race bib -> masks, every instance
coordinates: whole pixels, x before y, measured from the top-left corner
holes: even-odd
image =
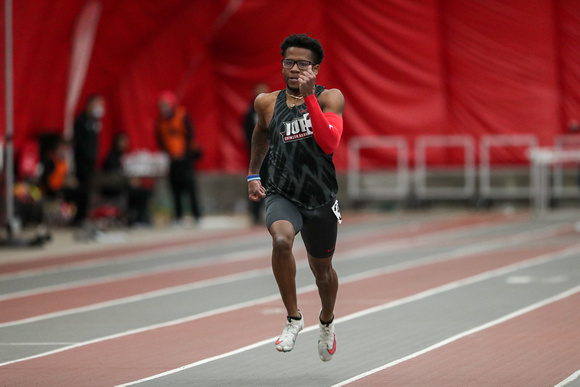
[[[332,210],[337,218],[340,225],[342,222],[342,218],[340,212],[339,203],[338,205],[338,200],[336,200],[332,207]]]

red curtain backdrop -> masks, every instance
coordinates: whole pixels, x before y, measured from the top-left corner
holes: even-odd
[[[344,137],[334,159],[339,170],[346,169],[346,144],[352,136],[394,135],[407,137],[412,150],[417,135],[468,134],[477,139],[488,134],[535,134],[542,145],[551,145],[555,135],[566,133],[569,120],[580,119],[580,2],[575,0],[372,0],[366,1],[334,0],[311,1],[306,8],[293,3],[262,0],[163,0],[101,0],[102,11],[78,111],[89,94],[102,93],[107,97],[107,112],[100,144],[100,156],[105,156],[115,131],[128,131],[133,149],[156,149],[154,133],[157,94],[165,88],[177,91],[196,124],[196,134],[205,154],[198,167],[203,170],[243,174],[247,168],[247,151],[240,120],[251,102],[253,85],[265,81],[272,90],[284,88],[281,72],[279,46],[284,37],[293,32],[307,32],[321,40],[326,54],[318,81],[328,87],[341,89],[347,100]],[[62,131],[74,25],[86,1],[52,0],[18,0],[13,4],[15,117],[15,144],[17,150],[43,132]],[[374,164],[390,163],[393,156],[388,150],[371,152]],[[436,152],[437,164],[454,164],[457,152]],[[5,131],[4,92],[0,96],[0,138]],[[4,75],[4,19],[2,14],[1,68]]]

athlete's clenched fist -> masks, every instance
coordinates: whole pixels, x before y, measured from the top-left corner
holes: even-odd
[[[315,88],[316,76],[312,69],[312,65],[309,65],[307,70],[301,73],[298,80],[299,84],[299,89],[302,96],[306,97],[312,94]]]
[[[249,199],[257,202],[266,197],[266,191],[259,180],[254,180],[256,181],[250,181],[248,184],[248,191]]]

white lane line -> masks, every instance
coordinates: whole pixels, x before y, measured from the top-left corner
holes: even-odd
[[[360,374],[342,382],[336,384],[331,387],[339,387],[344,386],[384,370],[432,351],[459,340],[465,337],[500,324],[545,306],[561,300],[580,292],[580,285],[570,289],[552,297],[543,300],[494,320],[456,335],[448,338],[414,353],[396,360],[374,369]]]
[[[554,386],[557,387],[562,387],[576,380],[580,375],[580,370],[577,371],[564,380],[556,385]]]
[[[191,247],[178,246],[159,249],[162,255],[149,255],[142,257],[144,252],[128,253],[123,253],[110,256],[104,259],[95,260],[52,266],[47,268],[26,270],[14,273],[0,274],[0,282],[7,280],[37,276],[49,274],[110,266],[120,265],[142,261],[146,261],[155,260],[164,257],[182,254],[191,252]],[[449,236],[455,235],[459,232],[482,229],[498,224],[495,222],[484,222],[486,223],[473,224],[458,226],[457,229],[447,230],[440,232],[432,232],[427,234],[427,238],[434,239],[440,238],[450,234]],[[227,243],[234,243],[239,239],[247,240],[247,235],[240,237],[234,237],[231,239],[227,239]],[[415,241],[419,236],[407,237],[401,240]],[[356,239],[360,235],[349,235],[346,240]],[[387,229],[386,231],[379,231],[380,234],[384,232],[388,234],[396,230]],[[196,266],[198,262],[204,263],[209,260],[203,260],[197,261],[191,265]],[[210,241],[207,245],[205,243],[200,247],[205,248],[215,241]],[[423,223],[420,223],[417,228],[408,232],[417,231]],[[134,257],[120,260],[118,258]],[[177,262],[176,267],[184,263],[178,263]],[[226,253],[223,255],[229,255],[233,253]],[[426,237],[422,234],[421,238]],[[236,253],[245,253],[242,251]]]
[[[24,361],[31,360],[42,357],[93,344],[99,343],[110,340],[162,328],[173,326],[224,313],[235,311],[243,308],[252,307],[261,304],[270,302],[279,299],[280,295],[277,294],[268,296],[216,309],[183,318],[165,322],[149,326],[131,330],[75,344],[54,350],[34,355],[28,357],[0,363],[0,367]],[[309,287],[311,292],[315,287],[314,285]]]
[[[142,301],[158,297],[161,297],[202,288],[216,285],[229,283],[271,274],[271,268],[265,268],[219,277],[182,285],[158,290],[94,304],[89,305],[36,316],[19,320],[2,323],[0,323],[0,328],[4,328],[12,326],[26,324],[54,318],[62,317],[74,314],[93,311],[105,308],[118,306],[129,303]]]
[[[0,328],[32,323],[53,318],[57,318],[79,313],[89,312],[97,310],[150,299],[222,284],[249,279],[271,274],[271,269],[269,265],[268,267],[195,282],[135,295],[75,308],[68,309],[4,323],[0,323]],[[526,232],[506,237],[499,237],[478,245],[470,245],[453,250],[426,256],[422,258],[366,271],[346,277],[341,278],[341,282],[350,282],[422,266],[433,263],[469,257],[467,256],[495,249],[499,245],[503,247],[524,242],[547,235],[553,235],[559,231],[555,230],[543,230],[531,233]],[[340,261],[356,259],[362,256],[367,257],[374,254],[394,251],[408,246],[407,242],[400,244],[381,244],[360,249],[355,249],[349,254],[341,256]],[[297,261],[297,268],[301,269],[309,266],[306,260]]]
[[[30,278],[59,273],[63,273],[86,270],[127,265],[138,263],[158,260],[162,261],[168,257],[182,256],[186,254],[189,255],[192,253],[192,247],[180,247],[178,248],[158,249],[133,253],[122,253],[109,256],[100,259],[78,262],[59,264],[45,268],[33,269],[11,273],[0,274],[0,282],[9,281],[15,279]],[[194,245],[193,252],[202,253],[210,247],[211,243],[206,244],[198,252]],[[205,263],[208,259],[196,260],[193,264],[201,263]],[[234,253],[225,253],[222,255],[228,255],[244,252],[238,251]],[[173,265],[187,263],[192,264],[190,262],[178,262]]]
[[[198,260],[194,262],[182,262],[174,264],[132,271],[128,271],[123,273],[104,276],[93,279],[80,280],[63,284],[51,285],[0,295],[0,302],[11,299],[37,295],[45,293],[68,290],[86,286],[91,286],[129,279],[137,278],[143,275],[152,275],[165,273],[208,265],[235,262],[252,259],[262,255],[271,254],[271,247],[265,247],[251,250],[225,254],[218,258],[214,257]],[[452,232],[447,231],[443,232],[436,232],[423,238],[419,243],[415,241],[416,237],[409,237],[399,240],[384,242],[380,242],[367,246],[367,254],[371,254],[388,249],[392,251],[399,250],[407,247],[427,244],[427,243],[456,235],[457,229]],[[349,258],[341,256],[341,260]],[[128,262],[125,259],[121,264]]]
[[[189,253],[193,250],[201,250],[208,249],[215,243],[226,243],[234,245],[241,240],[246,242],[248,235],[241,236],[232,236],[231,239],[202,241],[198,244],[193,241],[191,245],[155,245],[146,251],[126,252],[116,253],[110,250],[99,252],[105,255],[102,259],[97,256],[88,260],[68,263],[59,263],[43,268],[35,268],[8,273],[0,274],[0,282],[17,278],[24,278],[56,273],[111,266],[128,263],[140,262],[141,261],[145,262],[158,259],[164,257]],[[37,259],[32,259],[31,262],[39,261]]]
[[[127,271],[122,273],[102,276],[96,278],[73,281],[62,284],[50,285],[0,295],[0,302],[2,301],[53,292],[74,289],[80,287],[90,286],[109,283],[116,281],[128,280],[140,277],[144,275],[153,275],[167,273],[174,271],[183,270],[204,266],[248,260],[262,256],[271,254],[271,247],[262,247],[256,249],[240,251],[232,253],[226,253],[220,256],[198,259],[192,262],[188,261],[142,269]],[[114,260],[110,260],[75,264],[64,268],[50,268],[49,270],[41,269],[38,272],[30,273],[30,276],[35,275],[43,275],[83,269],[89,269],[108,266],[122,265],[139,261],[145,261],[153,259],[162,259],[177,253],[182,254],[188,252],[188,250],[164,252],[160,255],[153,256],[145,259],[137,257],[120,261],[114,261],[124,255],[115,256]],[[14,275],[9,275],[4,278],[0,278],[0,282],[10,280],[28,277],[29,275],[21,275],[17,273]]]
[[[271,253],[271,248],[260,248],[247,251],[241,251],[226,254],[219,258],[208,258],[191,262],[184,262],[158,267],[128,271],[123,273],[104,276],[92,279],[80,280],[63,284],[51,285],[0,295],[0,302],[2,301],[53,292],[74,289],[80,287],[96,285],[136,278],[145,275],[153,275],[218,263],[226,263],[247,260],[263,254]],[[450,237],[455,237],[458,233],[476,231],[487,227],[488,223],[462,226],[457,229],[431,233],[426,235],[406,237],[398,240],[374,244],[367,246],[366,254],[373,254],[380,252],[395,251],[411,247],[423,246],[434,241],[442,241]],[[527,239],[532,239],[528,236],[535,235],[534,238],[540,238],[555,235],[563,229],[569,228],[569,224],[558,224],[542,229],[517,233],[512,236],[496,238],[494,243],[501,243],[522,236]],[[95,264],[87,263],[90,267],[105,266],[111,263],[99,262]],[[122,265],[129,260],[124,260],[117,263]],[[340,259],[350,259],[341,255]],[[138,261],[137,257],[130,261]],[[168,252],[166,256],[175,252]],[[50,269],[55,271],[59,269]]]
[[[566,258],[573,254],[580,253],[580,243],[573,247],[561,252],[558,254],[545,254],[536,258],[527,261],[521,262],[486,272],[424,291],[417,294],[354,313],[335,320],[335,324],[338,324],[366,316],[375,313],[427,298],[435,295],[489,279],[507,274],[511,272]],[[145,378],[117,386],[118,387],[129,386],[156,379],[201,365],[241,353],[267,344],[271,344],[276,338],[271,338],[239,349],[209,358]],[[317,329],[319,325],[313,325],[303,329],[303,333]],[[574,292],[570,295],[580,291],[580,286],[573,288]],[[563,295],[572,292],[570,290],[559,295],[565,298]],[[547,299],[549,300],[557,298],[558,296]],[[539,305],[542,302],[531,305]],[[517,312],[506,315],[509,316]]]
[[[259,248],[251,250],[225,254],[218,257],[213,257],[195,260],[194,262],[182,262],[156,267],[135,270],[117,274],[102,276],[98,278],[74,281],[63,284],[51,285],[0,295],[0,302],[11,299],[18,298],[71,289],[108,283],[116,281],[128,280],[140,277],[144,275],[153,275],[173,272],[205,266],[242,261],[262,256],[271,254],[271,248]]]
[[[0,346],[54,346],[69,345],[78,344],[75,342],[48,342],[40,343],[28,342],[25,342],[21,343],[0,343]]]
[[[10,273],[0,274],[0,282],[8,280],[38,276],[50,274],[119,265],[156,260],[161,260],[165,257],[186,254],[190,254],[193,249],[200,253],[204,250],[216,243],[239,244],[239,240],[246,241],[248,237],[254,236],[254,234],[246,235],[233,235],[229,237],[216,240],[204,241],[200,240],[201,238],[191,241],[191,245],[184,244],[174,245],[153,245],[150,250],[144,251],[115,253],[111,250],[107,250],[100,252],[106,256],[103,258],[96,257],[86,261],[57,264],[44,268],[23,270]],[[175,267],[179,268],[181,264],[196,266],[198,262],[203,264],[207,262],[211,263],[215,263],[218,258],[211,258],[197,261],[193,264],[189,263],[176,263]],[[376,232],[380,233],[385,232],[390,233],[396,231],[395,227],[380,231],[375,228],[372,232]],[[255,235],[263,239],[268,244],[269,238],[266,234]],[[359,235],[348,235],[346,239],[354,239],[360,236]],[[35,258],[30,260],[30,263],[39,260]],[[237,254],[235,253],[224,253],[224,255]],[[243,251],[238,251],[237,253],[245,253]],[[183,240],[177,240],[177,242],[183,242]],[[267,252],[271,252],[271,247]],[[78,255],[74,253],[69,255]],[[10,264],[16,262],[7,262]]]

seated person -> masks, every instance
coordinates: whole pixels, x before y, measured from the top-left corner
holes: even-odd
[[[76,190],[69,185],[69,168],[67,155],[70,150],[70,144],[60,136],[50,136],[50,139],[46,141],[47,145],[41,156],[41,173],[39,181],[39,187],[42,193],[44,205],[44,214],[50,223],[67,223],[72,217],[75,211],[73,203],[75,198]]]
[[[152,188],[147,182],[140,178],[127,178],[123,168],[123,157],[126,153],[129,146],[129,138],[126,133],[120,132],[114,136],[111,149],[103,165],[103,172],[111,183],[102,187],[102,192],[105,196],[109,195],[112,196],[119,195],[126,192],[127,196],[126,200],[127,208],[127,220],[129,225],[140,224],[144,225],[150,223],[148,211],[148,203],[151,196]]]
[[[47,149],[41,159],[42,171],[40,178],[40,187],[45,196],[51,198],[58,196],[65,191],[67,178],[69,170],[66,154],[68,150],[68,143],[63,139],[58,137]]]
[[[124,173],[122,163],[122,158],[128,147],[128,136],[124,133],[120,132],[115,135],[112,142],[111,148],[106,158],[102,167],[103,175],[100,190],[102,195],[108,198],[115,198],[121,196],[126,191],[128,182]]]

